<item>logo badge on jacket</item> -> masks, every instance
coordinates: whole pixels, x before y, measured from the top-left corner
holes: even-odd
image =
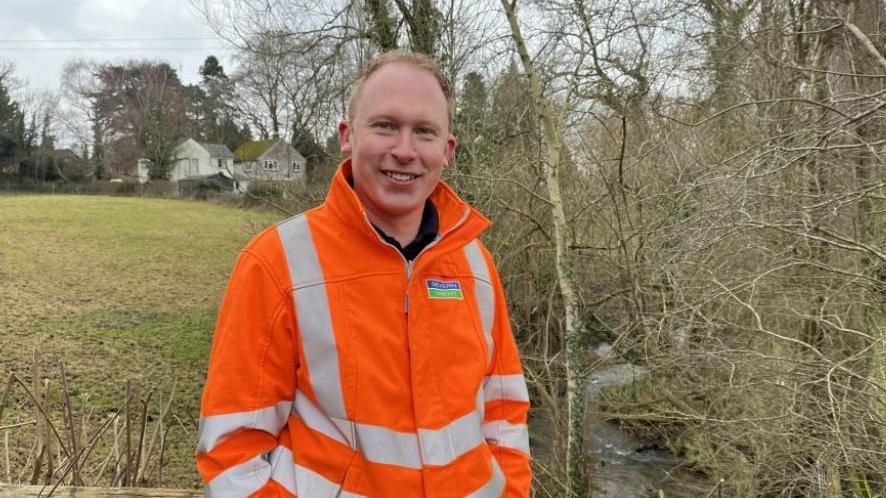
[[[432,299],[463,299],[462,289],[459,281],[450,281],[430,280],[430,279],[426,281],[428,294],[428,297]]]

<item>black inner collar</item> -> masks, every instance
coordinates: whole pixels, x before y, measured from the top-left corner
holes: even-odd
[[[435,240],[438,234],[439,224],[439,218],[437,210],[433,203],[430,199],[426,199],[419,228],[415,239],[404,247],[395,239],[387,234],[381,229],[373,224],[374,228],[385,241],[397,248],[408,261],[412,261],[422,250]]]

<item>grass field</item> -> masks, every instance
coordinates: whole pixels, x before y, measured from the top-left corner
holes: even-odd
[[[172,412],[182,422],[171,432],[162,486],[192,487],[200,483],[192,464],[200,395],[216,312],[228,277],[238,252],[249,239],[281,216],[198,202],[159,199],[62,196],[0,196],[0,369],[29,379],[34,348],[39,349],[46,393],[58,392],[58,359],[64,362],[77,413],[108,411],[121,403],[126,379],[142,394],[153,386],[166,393],[175,385],[177,393]],[[15,481],[31,447],[27,429],[16,430],[10,448],[12,468],[0,470],[0,481],[6,480],[7,471]],[[14,390],[0,426],[33,419],[26,395]]]

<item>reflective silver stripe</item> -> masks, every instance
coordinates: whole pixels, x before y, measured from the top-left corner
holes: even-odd
[[[297,495],[295,467],[293,456],[291,451],[284,446],[279,446],[271,452],[270,460],[271,468],[271,479],[279,484],[292,494]]]
[[[363,454],[367,461],[378,463],[387,464],[414,469],[419,469],[423,466],[417,435],[412,433],[394,431],[380,426],[365,424],[355,424],[357,440],[357,447]]]
[[[460,456],[481,444],[485,440],[480,429],[481,417],[477,411],[472,411],[440,429],[435,430],[419,429],[418,433],[421,440],[424,457],[424,463],[432,465],[446,465],[451,463]]]
[[[486,440],[499,446],[518,450],[530,455],[528,427],[526,424],[512,424],[504,420],[496,420],[482,424],[482,432]]]
[[[353,447],[354,436],[348,431],[344,432],[325,415],[301,390],[297,390],[295,402],[293,406],[293,412],[301,418],[308,427],[329,437],[345,445]]]
[[[486,401],[501,400],[505,400],[525,402],[529,402],[529,396],[524,377],[521,373],[512,375],[495,375],[487,376],[484,380],[483,393]]]
[[[338,355],[329,307],[324,276],[314,244],[306,215],[300,215],[279,224],[277,228],[286,257],[294,293],[294,299],[298,325],[313,390],[324,412],[339,418],[346,418],[343,396],[341,389]]]
[[[499,498],[501,497],[505,487],[505,477],[494,457],[491,461],[492,467],[492,474],[489,481],[480,488],[464,498]]]
[[[439,465],[447,465],[483,442],[484,438],[480,428],[482,414],[478,411],[472,411],[440,429],[419,429],[417,433],[395,431],[381,426],[341,421],[337,423],[321,412],[304,393],[298,390],[293,412],[310,428],[346,445],[352,440],[356,443],[350,446],[362,452],[367,461],[393,465],[414,469],[422,469],[422,464]],[[353,434],[348,434],[347,430],[353,430]]]
[[[295,464],[296,488],[300,492],[299,497],[309,497],[328,498],[337,497],[341,488],[340,484],[330,481],[323,476],[305,467]]]
[[[257,410],[204,417],[200,419],[198,433],[198,451],[206,453],[210,451],[228,435],[240,429],[259,429],[267,432],[275,436],[279,433],[288,418],[292,405],[292,401],[280,401],[276,405]]]
[[[207,498],[240,498],[248,496],[258,490],[269,481],[271,468],[270,464],[264,459],[264,455],[260,454],[247,461],[230,468],[219,474],[204,487],[204,493]]]
[[[474,240],[465,247],[464,251],[472,271],[475,281],[475,292],[478,309],[480,313],[481,320],[488,351],[487,361],[491,363],[494,345],[492,335],[492,330],[495,313],[495,307],[494,290],[491,281],[489,268],[480,248],[478,240]]]

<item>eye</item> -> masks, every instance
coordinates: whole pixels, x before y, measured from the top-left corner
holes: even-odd
[[[385,120],[373,123],[372,127],[382,130],[388,131],[392,131],[396,130],[396,126],[390,121],[383,121]]]
[[[421,127],[415,127],[415,132],[420,135],[426,135],[431,136],[436,135],[436,130],[430,127],[419,126]]]

